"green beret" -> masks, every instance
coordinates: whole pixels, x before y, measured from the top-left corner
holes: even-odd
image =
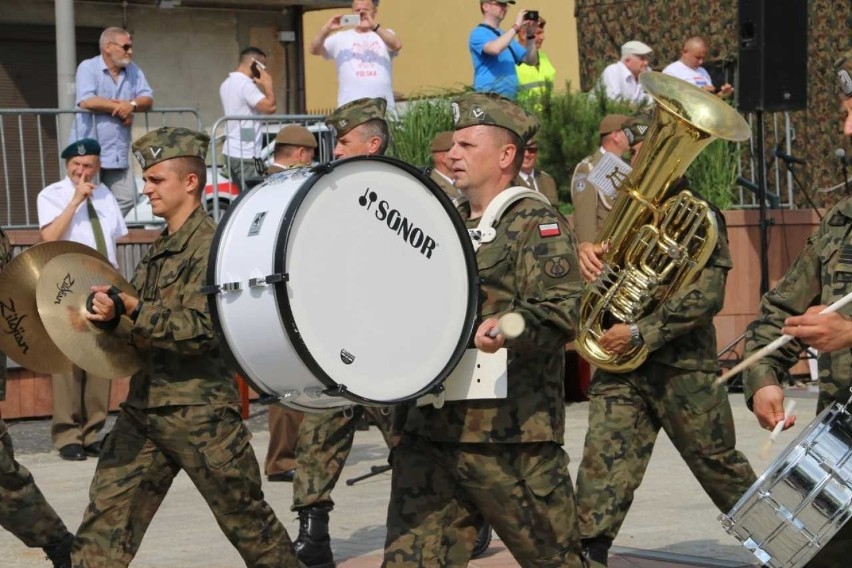
[[[97,140],[89,138],[85,138],[76,141],[67,146],[61,153],[61,158],[67,160],[77,156],[83,156],[92,155],[99,156],[101,152],[101,147]]]
[[[195,157],[205,160],[209,142],[209,138],[206,134],[179,127],[163,127],[147,133],[133,143],[132,148],[133,153],[143,170],[163,161],[179,157]]]
[[[350,131],[361,124],[373,119],[385,120],[387,101],[383,98],[361,98],[345,104],[338,108],[330,115],[326,119],[326,124],[335,131],[337,137],[342,137]]]
[[[834,63],[834,69],[837,75],[841,90],[846,97],[852,97],[852,48],[841,55]]]
[[[496,93],[484,92],[476,92],[463,95],[452,103],[452,108],[456,131],[476,125],[491,125],[505,128],[518,135],[525,144],[539,129],[539,124],[536,118],[512,101]]]

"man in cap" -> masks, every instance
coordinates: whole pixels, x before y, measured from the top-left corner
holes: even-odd
[[[320,55],[327,59],[333,59],[337,65],[338,88],[337,106],[342,106],[351,101],[366,97],[380,97],[386,100],[389,108],[394,109],[394,99],[392,85],[392,62],[402,48],[402,42],[394,31],[381,25],[378,20],[377,15],[379,0],[352,0],[352,11],[359,19],[354,29],[344,30],[341,21],[343,14],[336,15],[329,19],[310,43],[309,50],[312,55]]]
[[[618,62],[611,64],[604,69],[600,81],[607,97],[612,100],[620,100],[639,105],[643,105],[651,102],[651,98],[647,95],[638,80],[640,74],[648,69],[649,58],[653,52],[652,48],[640,41],[633,40],[625,43],[621,48],[621,58]]]
[[[90,489],[90,502],[77,533],[72,558],[75,567],[128,565],[136,554],[151,521],[178,472],[184,471],[203,495],[223,532],[249,566],[299,567],[286,531],[262,496],[259,466],[250,443],[251,434],[241,419],[238,391],[227,367],[209,314],[207,298],[203,291],[215,225],[201,206],[201,195],[206,179],[205,157],[210,139],[204,134],[182,128],[166,127],[150,132],[134,142],[133,151],[143,170],[144,192],[150,199],[153,213],[164,218],[166,227],[140,262],[131,282],[138,295],[108,293],[109,286],[96,286],[92,312],[87,316],[94,321],[113,321],[120,303],[132,322],[129,340],[144,361],[142,368],[133,375],[128,396],[104,445]]]
[[[117,269],[116,240],[128,233],[118,202],[109,189],[98,181],[101,147],[96,140],[86,138],[74,142],[64,149],[60,156],[65,160],[66,178],[44,188],[37,197],[37,208],[42,239],[46,241],[68,240],[83,244],[95,249]],[[75,461],[98,455],[100,447],[98,436],[105,423],[109,411],[110,381],[91,374],[76,366],[72,366],[67,372],[52,374],[53,410],[51,433],[53,444],[63,459]]]
[[[524,159],[519,172],[515,185],[524,186],[536,190],[543,194],[558,211],[559,203],[557,186],[553,177],[543,171],[535,169],[538,156],[538,142],[534,136],[531,140],[527,141],[524,150]]]
[[[682,48],[680,59],[670,64],[663,69],[663,73],[679,78],[718,96],[725,98],[733,94],[733,87],[726,82],[717,90],[713,83],[709,73],[702,65],[707,54],[707,46],[703,38],[699,36],[694,36],[687,39]]]
[[[96,138],[104,149],[101,158],[101,180],[114,193],[124,216],[133,208],[137,200],[137,190],[132,168],[129,164],[129,150],[134,113],[148,111],[153,107],[153,92],[142,71],[133,61],[133,41],[131,36],[124,28],[110,27],[104,30],[99,38],[100,55],[83,61],[79,64],[76,74],[76,105],[90,112],[77,114],[70,136],[70,141],[85,138]]]
[[[4,421],[0,417],[0,525],[11,532],[27,546],[33,548],[42,548],[55,568],[71,568],[70,553],[74,538],[36,484],[30,472],[15,459],[13,444]],[[6,234],[0,228],[0,273],[12,258],[12,246]],[[6,363],[6,356],[0,351],[0,400],[5,399]]]
[[[356,406],[344,410],[308,413],[301,424],[296,449],[296,471],[294,481],[292,510],[298,513],[300,524],[299,534],[295,542],[296,554],[301,562],[310,568],[333,568],[334,564],[328,528],[330,511],[335,507],[331,495],[350,452],[357,425],[363,420],[370,420],[378,426],[390,448],[391,413],[389,408]],[[371,155],[384,155],[389,143],[388,127],[385,119],[386,101],[381,98],[363,98],[343,105],[326,118],[326,124],[336,133],[337,142],[333,152],[335,159]]]
[[[608,152],[620,158],[630,149],[630,143],[623,129],[630,117],[619,114],[611,114],[604,117],[599,126],[599,148],[591,155],[583,159],[575,168],[572,178],[571,186],[572,200],[575,210],[573,217],[574,230],[578,241],[579,253],[581,260],[585,248],[596,242],[596,237],[602,228],[615,200],[616,194],[612,188],[596,187],[588,178]]]
[[[393,466],[392,491],[388,512],[384,567],[465,566],[470,558],[481,517],[492,525],[521,566],[583,566],[579,541],[572,485],[567,469],[568,458],[561,446],[564,440],[563,345],[575,337],[577,304],[581,291],[574,241],[566,221],[548,204],[526,196],[510,205],[496,226],[496,239],[482,245],[477,254],[483,301],[475,337],[476,347],[490,354],[505,346],[508,350],[508,398],[446,402],[440,409],[433,406],[409,407],[403,423],[398,425],[403,437],[390,457]],[[453,104],[455,119],[454,144],[449,154],[456,184],[466,199],[458,208],[468,228],[476,228],[488,205],[511,186],[523,160],[523,147],[539,127],[535,118],[509,100],[493,93],[470,93]],[[501,315],[513,310],[524,317],[527,329],[518,338],[490,337]]]
[[[317,141],[308,129],[300,125],[293,124],[283,127],[276,136],[273,154],[273,161],[267,169],[267,175],[298,167],[308,167],[312,163],[317,145]]]
[[[459,190],[455,187],[451,169],[451,164],[448,158],[448,153],[452,146],[452,139],[453,133],[449,131],[444,131],[435,135],[430,147],[432,166],[430,173],[430,177],[452,200],[461,196]]]
[[[500,28],[500,24],[506,16],[509,4],[515,4],[515,0],[480,0],[480,8],[482,15],[482,22],[471,31],[469,38],[469,49],[472,59],[474,74],[473,84],[474,90],[484,92],[495,92],[514,100],[518,93],[518,78],[515,67],[523,63],[535,66],[538,62],[537,45],[535,41],[536,22],[526,19],[527,10],[521,10],[511,28],[504,33]]]
[[[762,359],[744,371],[743,379],[745,399],[762,427],[771,431],[778,422],[785,421],[784,429],[794,426],[796,416],[786,416],[784,410],[785,395],[779,380],[798,360],[807,343],[820,349],[818,361],[820,379],[817,413],[837,403],[844,404],[849,400],[852,383],[852,319],[849,304],[834,314],[816,315],[824,308],[852,291],[849,262],[852,257],[852,198],[846,197],[828,212],[815,235],[811,237],[795,261],[773,290],[764,295],[757,318],[750,324],[746,336],[745,358],[784,334],[793,335],[796,339]],[[811,568],[844,566],[852,553],[852,524],[847,523],[807,565]],[[834,69],[845,113],[844,135],[852,137],[852,48],[835,60]]]

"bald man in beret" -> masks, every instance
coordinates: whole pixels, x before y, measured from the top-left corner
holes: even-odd
[[[125,312],[133,323],[129,339],[145,363],[133,376],[127,398],[103,447],[90,490],[90,502],[77,533],[72,559],[74,568],[127,566],[134,558],[151,521],[177,474],[184,471],[205,499],[220,528],[248,566],[271,568],[299,568],[288,534],[263,497],[259,467],[250,442],[251,435],[240,415],[240,398],[211,320],[206,295],[202,293],[215,226],[200,204],[206,176],[205,160],[209,139],[205,134],[182,128],[166,127],[150,132],[134,142],[132,151],[143,169],[144,193],[150,199],[153,213],[164,218],[166,227],[139,263],[131,282],[137,296],[125,293],[108,295],[109,286],[96,286],[90,320],[110,322]]]
[[[576,312],[582,289],[574,239],[567,223],[542,196],[532,195],[513,202],[494,226],[496,236],[477,250],[482,302],[474,341],[477,348],[491,354],[504,347],[508,350],[508,396],[503,399],[448,401],[439,409],[431,405],[408,408],[404,422],[398,425],[402,438],[391,455],[393,477],[383,566],[390,567],[465,566],[470,560],[479,523],[483,519],[492,525],[521,567],[578,567],[587,565],[582,558],[573,490],[564,449],[564,345],[576,336]],[[454,102],[455,130],[449,155],[456,185],[465,198],[458,210],[468,228],[475,229],[489,204],[511,186],[520,169],[524,147],[539,128],[536,119],[507,98],[491,93],[470,93]],[[501,315],[513,311],[523,316],[527,328],[519,337],[489,336]]]

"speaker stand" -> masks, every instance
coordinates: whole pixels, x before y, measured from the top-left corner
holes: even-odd
[[[766,199],[767,195],[765,173],[766,162],[765,157],[764,114],[762,110],[756,110],[757,136],[757,146],[758,150],[757,161],[757,176],[759,211],[760,284],[760,298],[769,291],[768,246],[768,235],[769,223],[766,212],[767,208]]]

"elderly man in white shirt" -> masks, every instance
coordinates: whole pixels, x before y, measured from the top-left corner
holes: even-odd
[[[636,104],[643,104],[651,102],[651,98],[647,95],[638,80],[640,74],[648,69],[648,64],[650,56],[653,52],[652,48],[642,42],[634,40],[626,42],[621,48],[621,60],[606,67],[603,72],[600,81],[608,98],[613,100],[620,99]]]
[[[707,53],[707,47],[705,41],[700,36],[694,36],[687,39],[683,46],[680,59],[670,64],[663,69],[663,73],[676,77],[723,98],[732,95],[733,87],[729,84],[724,84],[717,91],[708,72],[702,65]]]

